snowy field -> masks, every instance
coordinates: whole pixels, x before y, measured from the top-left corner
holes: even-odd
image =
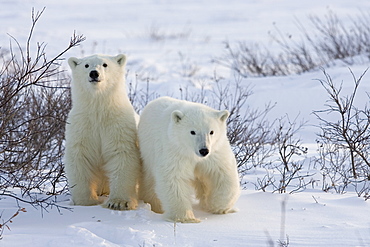
[[[305,25],[310,14],[321,16],[332,10],[344,21],[361,12],[370,9],[370,2],[366,0],[318,0],[304,1],[282,0],[231,0],[227,1],[215,0],[154,0],[100,1],[73,0],[57,1],[35,0],[0,0],[0,46],[8,49],[10,40],[9,34],[16,38],[21,44],[25,44],[31,23],[31,10],[46,9],[36,27],[33,42],[47,42],[47,57],[54,56],[66,47],[73,32],[85,35],[87,39],[81,46],[69,51],[66,57],[73,56],[79,57],[97,53],[113,54],[124,53],[128,56],[128,83],[138,83],[140,87],[146,88],[146,78],[150,78],[149,89],[157,94],[179,97],[179,88],[194,90],[204,87],[211,87],[214,74],[233,82],[236,73],[212,60],[225,56],[225,41],[232,43],[240,41],[261,42],[274,49],[269,33],[276,26],[295,37],[300,34],[294,20],[298,19]],[[203,221],[198,224],[175,224],[164,221],[160,215],[153,213],[143,202],[136,211],[119,212],[108,210],[99,206],[87,207],[69,205],[68,197],[59,196],[60,205],[72,209],[51,209],[45,213],[19,201],[19,206],[27,209],[21,212],[4,231],[0,246],[68,247],[73,246],[220,246],[279,246],[279,241],[289,241],[289,246],[370,246],[370,202],[358,197],[356,193],[350,191],[344,194],[324,193],[320,187],[308,187],[305,191],[293,194],[284,194],[256,191],[251,185],[243,191],[237,203],[238,213],[224,215],[213,215],[202,211],[195,206],[195,215]],[[254,91],[247,104],[254,108],[262,108],[269,102],[277,104],[268,116],[271,120],[285,115],[308,121],[307,126],[299,132],[303,145],[309,147],[308,158],[316,153],[315,135],[319,130],[314,125],[318,123],[311,111],[323,109],[327,96],[317,79],[324,79],[323,72],[318,69],[304,74],[276,77],[250,77],[242,80],[242,85],[251,87]],[[354,84],[346,64],[338,62],[336,66],[325,69],[336,82],[343,82],[343,92],[349,92]],[[5,220],[15,213],[19,207],[13,198],[0,198],[0,213]],[[365,92],[370,92],[370,74],[365,74],[357,98],[356,105],[363,105],[369,100]],[[349,66],[358,78],[369,65],[368,61]],[[255,173],[245,180],[253,180]],[[62,66],[67,69],[65,61]]]

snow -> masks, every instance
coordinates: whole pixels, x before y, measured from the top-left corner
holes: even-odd
[[[68,52],[67,56],[82,56],[94,53],[104,53],[114,55],[122,52],[128,55],[128,83],[138,83],[141,88],[146,88],[146,77],[151,78],[149,82],[150,89],[158,94],[179,96],[179,87],[194,90],[204,85],[211,87],[214,73],[231,81],[234,77],[233,72],[211,60],[222,57],[225,53],[223,42],[227,40],[232,43],[240,41],[261,42],[270,48],[274,47],[268,34],[275,26],[299,39],[299,33],[295,23],[295,18],[305,23],[309,14],[325,15],[329,9],[345,20],[370,7],[370,1],[326,0],[296,1],[290,0],[250,0],[246,1],[198,0],[137,0],[117,1],[75,0],[55,1],[37,0],[23,1],[19,0],[11,1],[3,0],[1,4],[0,13],[1,26],[0,43],[2,49],[7,49],[11,39],[8,34],[16,38],[21,44],[25,44],[31,23],[31,9],[40,10],[45,6],[45,11],[36,27],[33,40],[48,43],[46,53],[50,58],[66,47],[73,32],[86,35],[87,39],[80,47]],[[141,203],[138,210],[123,212],[112,211],[98,206],[86,207],[69,205],[68,196],[58,196],[59,204],[72,209],[59,211],[55,208],[45,212],[20,202],[18,206],[25,207],[27,212],[20,212],[4,231],[0,246],[191,246],[267,246],[278,245],[278,240],[285,241],[289,236],[289,246],[370,246],[370,202],[358,197],[356,193],[349,191],[345,194],[325,193],[317,186],[295,194],[281,194],[256,191],[250,187],[243,191],[237,203],[238,213],[224,215],[213,215],[200,210],[195,203],[195,215],[203,221],[198,224],[176,224],[162,220],[161,216],[150,211],[149,206]],[[307,73],[282,77],[246,78],[241,83],[254,89],[248,103],[251,107],[260,108],[270,102],[277,104],[268,117],[273,119],[286,115],[306,120],[310,123],[299,133],[304,145],[310,146],[309,155],[315,154],[315,137],[317,121],[311,112],[315,110],[322,110],[327,99],[325,93],[317,79],[324,79],[322,72],[319,70]],[[335,82],[343,82],[344,93],[349,92],[354,84],[347,65],[338,62],[334,67],[326,69]],[[17,211],[18,205],[13,198],[0,198],[0,210],[3,219],[7,219]],[[369,101],[365,92],[370,92],[369,73],[364,78],[360,88],[356,104],[362,105]],[[358,78],[368,66],[368,62],[349,66]],[[192,68],[197,70],[193,76],[183,76]],[[251,182],[257,174],[251,174],[245,178]],[[63,67],[67,69],[65,61]]]
[[[31,207],[16,217],[1,242],[2,246],[56,246],[60,247],[79,246],[221,246],[268,246],[269,241],[285,240],[288,234],[290,246],[368,246],[370,241],[368,216],[370,212],[369,204],[363,200],[350,193],[344,195],[332,194],[315,191],[308,191],[291,195],[266,193],[251,191],[243,191],[237,205],[239,212],[225,215],[214,215],[202,211],[195,206],[195,215],[203,221],[198,224],[176,224],[164,221],[160,215],[151,212],[148,205],[141,204],[137,210],[120,212],[107,210],[99,206],[73,206],[71,211],[63,210],[60,215],[56,210],[52,210],[41,218],[40,212]],[[16,209],[13,200],[1,200],[1,207],[7,210]],[[65,199],[60,205],[71,207]],[[281,224],[282,216],[286,220],[283,228]],[[282,202],[286,203],[285,210],[282,210]],[[285,233],[281,239],[281,232]]]

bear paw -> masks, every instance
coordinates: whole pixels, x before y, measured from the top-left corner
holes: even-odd
[[[175,214],[167,214],[165,212],[165,218],[169,221],[173,222],[188,223],[199,223],[202,221],[199,219],[194,217],[193,211],[187,210],[185,214],[182,215],[184,216],[179,216],[179,214],[173,215]]]
[[[114,210],[131,210],[136,209],[137,205],[137,203],[132,201],[128,201],[121,199],[116,198],[114,199],[108,199],[108,200],[103,206],[103,207]]]
[[[234,213],[238,211],[237,209],[231,208],[223,208],[219,209],[214,209],[208,210],[212,213],[215,214],[223,214]]]
[[[173,222],[188,223],[200,223],[201,221],[200,219],[196,218],[167,218],[167,221]]]
[[[179,219],[175,220],[178,222],[185,223],[200,223],[201,221],[200,219],[196,218],[185,218],[183,219]]]
[[[81,198],[75,199],[77,198],[72,198],[71,204],[73,205],[88,206],[92,206],[102,204],[104,202],[103,199],[96,197],[92,198]]]

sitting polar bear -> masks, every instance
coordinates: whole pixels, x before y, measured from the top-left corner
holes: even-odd
[[[66,173],[69,184],[73,205],[94,205],[102,203],[100,195],[109,194],[109,198],[104,205],[109,208],[119,210],[133,209],[137,207],[137,187],[140,174],[140,154],[137,145],[137,126],[135,120],[135,113],[126,93],[124,74],[126,59],[124,54],[116,56],[95,55],[80,59],[72,57],[67,61],[72,71],[73,80],[71,84],[72,102],[72,108],[68,116],[66,127],[66,146],[64,160]]]
[[[171,221],[197,223],[201,221],[193,215],[191,195],[193,186],[202,208],[212,213],[221,214],[234,212],[233,206],[240,194],[239,182],[235,157],[231,149],[226,133],[226,121],[229,115],[228,111],[218,111],[204,105],[175,99],[168,97],[162,97],[151,102],[145,107],[141,115],[138,130],[139,145],[143,162],[143,178],[140,186],[140,197],[146,202],[151,204],[152,210],[158,213],[164,213],[166,219]]]

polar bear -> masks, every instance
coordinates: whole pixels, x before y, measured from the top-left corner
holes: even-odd
[[[240,188],[235,157],[231,149],[226,133],[226,121],[229,115],[228,110],[218,111],[201,104],[166,97],[162,97],[151,102],[143,109],[138,127],[138,136],[143,166],[143,176],[140,186],[140,198],[151,205],[153,212],[164,213],[164,217],[168,220],[186,223],[196,223],[201,221],[194,216],[192,208],[192,194],[193,188],[202,208],[212,213],[219,214],[234,212],[233,206],[240,194]]]
[[[121,54],[116,56],[94,55],[80,59],[73,57],[69,58],[68,63],[72,71],[71,93],[72,97],[72,108],[68,116],[65,135],[66,141],[64,161],[66,174],[69,184],[73,205],[96,205],[104,202],[100,195],[109,194],[109,199],[102,205],[108,208],[118,210],[128,210],[137,208],[137,193],[138,179],[140,175],[140,155],[137,143],[137,125],[135,121],[135,112],[126,93],[126,87],[124,78],[126,59],[125,55]]]

